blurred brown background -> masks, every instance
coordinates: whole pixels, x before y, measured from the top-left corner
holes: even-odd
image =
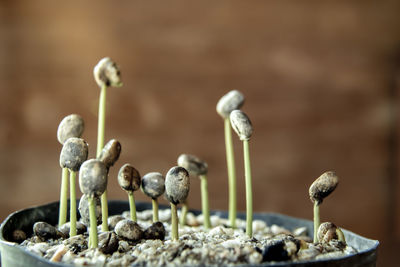
[[[209,1],[191,2],[118,1],[73,3],[49,1],[2,1],[0,5],[0,220],[15,210],[58,200],[61,172],[58,161],[61,147],[56,138],[57,125],[63,117],[71,113],[81,114],[87,123],[84,138],[89,142],[92,158],[95,153],[97,126],[97,105],[99,90],[93,79],[92,69],[101,57],[110,56],[121,66],[124,87],[108,89],[107,104],[106,139],[116,138],[121,141],[123,151],[119,161],[110,173],[109,196],[113,199],[126,199],[126,195],[118,186],[116,177],[119,167],[126,162],[133,164],[142,174],[152,171],[167,172],[181,152],[195,154],[209,162],[209,190],[212,209],[227,209],[228,192],[222,119],[216,114],[215,107],[220,97],[233,88],[245,93],[246,103],[243,109],[251,118],[255,131],[250,144],[254,185],[255,210],[276,212],[312,219],[312,204],[308,197],[308,186],[325,170],[336,170],[341,179],[339,187],[324,203],[321,210],[322,221],[330,221],[359,234],[382,241],[379,256],[380,266],[390,266],[392,253],[400,247],[400,206],[398,164],[399,134],[397,129],[400,85],[400,1],[265,2]],[[245,207],[241,142],[234,136],[239,189],[238,206],[242,211]],[[190,198],[193,208],[200,208],[199,180],[193,178]],[[148,201],[142,193],[137,193],[137,199]]]

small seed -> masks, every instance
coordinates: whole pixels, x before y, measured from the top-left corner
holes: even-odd
[[[64,144],[66,140],[72,137],[81,137],[82,134],[84,130],[84,123],[83,119],[80,115],[74,114],[73,114],[66,116],[60,123],[57,132],[57,137],[58,141],[62,144]]]
[[[115,227],[118,222],[125,219],[126,218],[120,215],[113,215],[108,218],[108,222],[109,228],[110,230],[114,230]]]
[[[142,191],[148,196],[153,199],[155,199],[159,197],[164,193],[165,189],[165,182],[164,178],[161,173],[155,172],[150,172],[143,176],[142,181]]]
[[[121,188],[126,191],[135,191],[139,189],[140,187],[141,182],[141,178],[140,174],[134,167],[129,164],[124,164],[120,169],[118,175],[118,182]]]
[[[112,61],[109,57],[104,57],[106,58],[101,59],[98,63],[94,68],[94,76],[95,80],[99,87],[107,86],[107,87],[111,86],[116,87],[118,87],[122,85],[120,74],[120,70],[116,63]]]
[[[243,111],[239,110],[233,110],[230,115],[230,119],[232,127],[238,135],[241,141],[249,140],[253,132],[253,129],[252,124],[250,120],[246,114]]]
[[[144,239],[150,239],[154,240],[158,239],[160,240],[164,240],[166,231],[164,226],[163,223],[159,222],[156,222],[154,223],[144,231]]]
[[[86,160],[82,165],[80,169],[79,176],[79,185],[82,192],[87,195],[96,197],[101,196],[106,189],[107,183],[108,171],[104,163],[99,160],[95,159]]]
[[[91,225],[90,224],[89,204],[88,197],[87,195],[82,195],[82,196],[79,203],[79,207],[78,209],[80,213],[82,222],[87,226]],[[102,218],[101,201],[99,197],[95,197],[94,201],[95,203],[95,212],[97,220],[97,225],[101,224],[102,222]]]
[[[182,167],[177,166],[172,168],[168,172],[166,176],[165,186],[166,196],[167,200],[173,204],[176,205],[182,202],[187,198],[189,192],[190,186],[189,172],[186,169]]]
[[[216,109],[219,114],[224,118],[228,118],[230,114],[233,110],[239,109],[243,106],[244,102],[244,97],[242,93],[236,90],[232,90],[226,94],[218,101]]]
[[[338,239],[338,236],[336,232],[337,228],[336,225],[330,222],[324,222],[326,223],[322,223],[319,227],[317,235],[318,235],[318,240],[322,243],[329,243],[329,241],[334,239]]]
[[[84,139],[73,137],[67,140],[64,144],[60,154],[60,166],[63,168],[67,168],[73,171],[78,171],[84,161],[87,160],[88,154],[88,145]]]
[[[322,203],[324,198],[334,191],[338,184],[338,178],[335,172],[331,171],[329,171],[324,173],[318,178],[313,182],[309,189],[309,195],[312,202],[316,202],[319,206]]]
[[[99,249],[102,253],[107,254],[112,254],[118,249],[119,241],[115,233],[113,232],[103,232],[105,233],[101,233],[98,238],[99,240]]]
[[[196,175],[198,176],[207,174],[208,170],[208,166],[206,162],[197,157],[193,155],[185,154],[181,154],[178,158],[177,162],[179,167],[180,166],[184,168],[192,175]]]
[[[18,230],[14,230],[12,234],[12,240],[17,243],[21,243],[22,242],[27,238],[26,234],[23,230],[17,229]]]
[[[117,224],[114,230],[115,232],[119,237],[134,241],[140,240],[141,239],[143,235],[143,231],[139,225],[135,222],[131,220],[127,219],[126,219],[117,223]]]
[[[37,236],[45,240],[51,239],[55,239],[59,236],[61,235],[54,226],[51,225],[45,222],[36,222],[33,226],[33,233]]]
[[[120,155],[121,151],[121,146],[120,142],[114,139],[112,139],[106,144],[102,150],[100,155],[99,155],[98,159],[103,162],[106,166],[108,168],[112,167],[118,159]]]

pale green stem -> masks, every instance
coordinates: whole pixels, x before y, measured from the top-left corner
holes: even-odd
[[[249,143],[248,139],[243,141],[244,155],[245,179],[246,191],[246,232],[249,237],[252,238],[252,233],[253,231],[252,226],[253,216],[252,185],[251,167],[250,164]]]
[[[157,222],[159,221],[159,217],[158,214],[159,216],[158,207],[158,203],[157,199],[152,199],[153,216],[153,223]]]
[[[205,229],[207,229],[211,228],[210,215],[209,205],[208,192],[208,187],[207,176],[205,175],[200,175],[201,185],[201,196],[202,210],[204,222],[203,223]]]
[[[339,240],[346,244],[346,240],[344,234],[340,228],[338,227],[336,230],[336,232],[338,236],[338,240]]]
[[[129,201],[130,211],[131,220],[135,222],[137,221],[136,210],[135,201],[133,191],[129,191],[128,194]]]
[[[67,215],[67,211],[68,191],[68,168],[64,168],[63,167],[62,172],[61,190],[60,195],[59,214],[59,220],[58,225],[59,227],[64,224],[66,223]]]
[[[108,226],[108,210],[107,193],[107,188],[102,195],[101,197],[101,201],[102,217],[102,231],[105,232],[109,231]]]
[[[227,167],[228,171],[229,193],[229,218],[231,228],[236,228],[237,206],[237,200],[236,196],[237,192],[236,185],[236,177],[235,162],[233,146],[231,127],[230,119],[225,117],[224,123],[225,141],[226,151]]]
[[[170,202],[171,208],[171,240],[175,241],[179,239],[178,226],[177,212],[177,208],[175,204],[171,203]]]
[[[314,235],[313,239],[314,243],[318,243],[319,242],[317,232],[318,234],[318,229],[320,225],[320,210],[318,202],[314,202],[314,211],[313,209],[314,217]]]
[[[76,200],[76,172],[70,170],[70,234],[69,232],[70,237],[75,236],[77,233],[76,225],[77,219]]]
[[[89,235],[90,245],[91,248],[97,248],[98,246],[97,226],[97,221],[95,211],[95,202],[94,197],[88,197],[89,205],[90,226],[90,231]]]
[[[180,225],[182,226],[186,225],[186,221],[188,210],[188,200],[185,200],[182,204],[182,205],[179,221],[180,221]]]

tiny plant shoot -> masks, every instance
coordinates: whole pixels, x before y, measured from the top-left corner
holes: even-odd
[[[244,102],[244,97],[242,93],[236,90],[232,90],[226,94],[221,98],[217,104],[216,110],[223,119],[224,121],[224,130],[225,138],[226,156],[228,173],[229,191],[229,219],[231,228],[236,228],[237,206],[237,197],[236,174],[234,154],[232,138],[231,125],[229,117],[230,113],[234,110],[239,109],[243,106]]]
[[[188,171],[190,175],[195,175],[200,177],[201,183],[201,196],[202,210],[204,221],[204,228],[207,229],[211,228],[210,213],[209,207],[208,192],[207,174],[208,170],[208,166],[206,162],[197,157],[193,155],[183,154],[179,156],[177,161],[178,165],[184,168]],[[182,218],[186,214],[181,214]]]
[[[81,116],[76,114],[72,114],[65,117],[60,123],[57,132],[57,138],[60,144],[64,144],[66,140],[72,137],[81,137],[84,130],[84,122]],[[62,177],[60,195],[59,218],[58,225],[60,226],[66,223],[67,215],[68,181],[68,168],[62,168]]]
[[[176,241],[179,239],[178,225],[177,206],[180,202],[181,204],[187,197],[189,192],[190,186],[189,172],[183,167],[176,166],[171,168],[166,175],[165,186],[166,199],[170,202],[171,208],[171,240]]]
[[[72,137],[67,140],[64,144],[60,156],[60,167],[69,169],[70,175],[70,234],[69,232],[70,237],[77,235],[76,224],[77,220],[76,197],[76,174],[79,170],[83,162],[87,160],[88,154],[88,144],[84,140],[80,138]]]
[[[134,167],[129,164],[124,164],[120,169],[118,175],[118,182],[121,188],[127,192],[128,194],[131,220],[135,222],[137,221],[136,210],[134,195],[134,191],[137,191],[140,187],[141,181],[141,177],[139,173]]]
[[[322,200],[334,191],[338,184],[338,178],[335,172],[329,171],[324,173],[312,183],[309,189],[309,195],[311,200],[314,204],[314,210],[313,208],[314,218],[314,240],[313,238],[314,243],[319,242],[318,237],[318,229],[320,225],[320,210],[319,206],[324,201]]]
[[[158,202],[157,198],[161,196],[165,191],[165,180],[161,173],[155,172],[150,172],[143,176],[142,181],[142,185],[141,183],[142,190],[146,195],[152,199],[153,219],[153,223],[157,222],[159,221]]]
[[[108,171],[106,165],[102,161],[95,159],[91,159],[84,162],[81,167],[79,173],[79,182],[80,190],[87,196],[89,204],[89,216],[90,220],[89,241],[91,248],[98,248],[97,224],[95,198],[102,195],[106,189],[107,185]]]
[[[252,235],[253,206],[252,201],[252,181],[250,161],[249,145],[249,141],[253,131],[253,128],[250,120],[247,115],[243,112],[239,110],[233,110],[230,115],[230,120],[233,128],[243,142],[244,158],[245,175],[246,195],[246,233],[251,239]]]
[[[122,86],[120,75],[120,70],[116,63],[109,58],[105,57],[98,62],[93,71],[95,80],[100,88],[99,108],[98,117],[98,129],[97,146],[97,150],[96,157],[99,157],[104,145],[105,120],[106,104],[106,98],[107,88],[111,86],[114,87],[118,87]],[[108,224],[107,226],[108,214],[107,192],[106,189],[102,196],[101,200],[103,212],[103,216],[102,231],[108,231]]]

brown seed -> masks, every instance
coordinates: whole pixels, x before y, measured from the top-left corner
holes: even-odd
[[[102,253],[107,254],[112,254],[118,249],[119,241],[115,233],[113,232],[104,232],[100,234],[98,238],[99,240],[99,249]]]
[[[208,170],[208,166],[206,162],[197,157],[193,155],[185,154],[181,154],[178,158],[177,162],[179,167],[180,166],[184,168],[192,175],[196,175],[198,176],[207,174]]]
[[[226,94],[218,101],[216,109],[219,114],[224,118],[228,118],[230,114],[233,110],[239,109],[243,106],[244,102],[244,97],[242,93],[236,90],[232,90]]]
[[[66,140],[72,137],[81,137],[82,134],[84,130],[84,123],[83,119],[80,115],[74,114],[73,114],[66,116],[60,123],[57,132],[57,137],[58,141],[62,144],[64,144]]]
[[[20,243],[24,241],[27,237],[25,232],[23,230],[17,229],[18,230],[14,230],[12,234],[12,240],[15,242]]]
[[[118,222],[125,219],[126,218],[121,215],[112,215],[114,216],[109,216],[108,218],[108,222],[109,228],[110,230],[114,230],[115,227]]]
[[[84,161],[86,161],[88,156],[88,145],[84,139],[73,137],[67,140],[64,144],[60,154],[60,166],[63,168],[67,168],[75,172],[79,170]]]
[[[161,173],[155,172],[150,172],[143,176],[142,181],[142,191],[148,196],[153,199],[155,199],[161,196],[165,191],[165,182],[164,178]]]
[[[230,119],[232,127],[242,141],[249,140],[253,132],[253,127],[251,122],[247,115],[242,111],[240,110],[235,110],[230,113]]]
[[[166,231],[164,226],[163,223],[159,222],[156,222],[154,223],[144,231],[144,239],[151,239],[156,240],[154,239],[164,240]]]
[[[336,230],[337,230],[337,226],[334,224],[330,222],[324,222],[319,226],[317,234],[319,242],[324,243],[330,243],[328,242],[334,239],[338,239],[338,236]]]
[[[141,182],[141,178],[140,174],[134,167],[129,164],[124,164],[120,169],[118,175],[118,182],[122,189],[126,191],[135,191],[139,189],[140,187]]]
[[[120,155],[121,151],[121,146],[120,142],[114,139],[112,139],[105,145],[100,154],[98,158],[101,161],[105,164],[107,168],[109,168],[113,166],[118,159]]]
[[[82,195],[82,196],[79,203],[79,207],[78,209],[81,216],[81,219],[83,223],[87,226],[91,225],[90,224],[89,203],[87,195]],[[94,201],[95,205],[95,213],[97,221],[97,225],[101,224],[102,222],[102,217],[101,202],[100,197],[95,197]]]
[[[103,162],[99,160],[95,159],[91,159],[84,162],[81,167],[79,173],[79,183],[80,189],[85,195],[97,197],[102,195],[106,189],[107,185],[108,174],[108,170]]]
[[[316,202],[319,206],[322,203],[324,198],[334,191],[338,184],[338,178],[335,172],[331,171],[329,171],[324,173],[312,183],[309,189],[309,195],[312,202]]]
[[[177,166],[170,169],[166,175],[165,186],[166,197],[168,201],[175,205],[176,205],[182,202],[187,198],[189,192],[190,186],[189,172],[186,169],[182,167]]]
[[[101,59],[96,66],[95,66],[93,71],[95,80],[99,87],[107,86],[107,87],[111,86],[116,87],[118,87],[122,85],[121,79],[120,70],[116,63],[112,61],[109,57],[104,57],[106,58]]]
[[[114,230],[117,235],[122,238],[134,241],[140,240],[141,239],[143,235],[143,231],[139,225],[135,222],[131,220],[127,219],[126,219],[117,223]]]
[[[33,226],[33,234],[45,240],[51,239],[55,239],[62,234],[60,233],[59,235],[59,233],[55,227],[45,222],[36,222]]]

